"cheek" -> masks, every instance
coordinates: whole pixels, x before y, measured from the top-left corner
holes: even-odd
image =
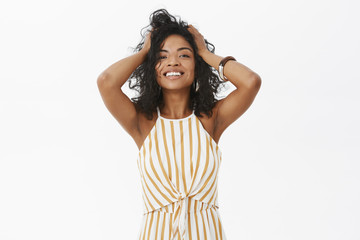
[[[159,75],[160,77],[162,69],[161,68],[160,64],[158,64],[155,66],[155,70],[158,77]]]
[[[189,68],[191,72],[192,75],[195,75],[195,65],[193,64],[189,66]]]
[[[195,64],[196,66],[194,59],[193,60],[190,64],[189,62],[189,64],[192,69],[195,70]]]

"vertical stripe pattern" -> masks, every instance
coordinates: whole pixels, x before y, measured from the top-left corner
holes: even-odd
[[[142,188],[143,210],[144,214],[137,240],[173,239],[188,240],[207,239],[226,240],[219,213],[217,190],[218,174],[221,162],[221,151],[216,143],[206,131],[199,120],[193,112],[190,116],[180,119],[166,119],[160,115],[158,108],[158,117],[155,124],[149,133],[139,151],[137,162],[139,170]]]

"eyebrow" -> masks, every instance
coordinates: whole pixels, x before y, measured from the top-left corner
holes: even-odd
[[[192,49],[191,49],[187,47],[180,47],[182,48],[178,48],[177,51],[185,50],[189,50],[189,51],[193,52]],[[169,51],[165,50],[161,49],[160,52],[167,52]]]

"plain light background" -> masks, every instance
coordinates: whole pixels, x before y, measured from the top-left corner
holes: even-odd
[[[149,15],[158,8],[164,8],[196,27],[216,48],[216,54],[223,56],[231,55],[262,76],[262,86],[252,106],[224,132],[219,142],[223,155],[219,176],[219,211],[227,238],[249,240],[360,240],[360,170],[359,57],[360,51],[359,16],[360,2],[347,0],[327,1],[267,1],[263,0],[235,1],[73,1],[1,1],[0,8],[0,160],[0,239],[5,240],[95,240],[136,239],[142,218],[141,184],[136,161],[138,150],[136,144],[107,110],[98,91],[96,81],[99,74],[113,63],[129,55],[140,39],[140,30],[149,23]],[[227,95],[233,88],[229,85]],[[127,82],[123,89],[127,93]]]

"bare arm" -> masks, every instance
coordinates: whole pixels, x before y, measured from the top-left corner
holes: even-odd
[[[121,125],[130,135],[134,137],[137,132],[138,116],[135,107],[134,103],[125,95],[121,89],[123,85],[127,80],[135,69],[143,62],[150,46],[149,35],[145,42],[143,49],[137,53],[116,62],[103,71],[99,76],[97,80],[97,85],[103,100],[107,108],[110,112]]]
[[[237,88],[223,99],[218,102],[218,110],[215,119],[215,134],[219,138],[221,134],[227,127],[241,116],[251,105],[261,86],[261,79],[259,75],[244,65],[236,61],[228,61],[224,67],[224,74],[229,81]],[[190,25],[189,31],[193,34],[199,50],[199,54],[204,60],[206,62],[213,67],[218,70],[219,64],[223,57],[218,56],[207,50],[203,36],[192,26]]]

